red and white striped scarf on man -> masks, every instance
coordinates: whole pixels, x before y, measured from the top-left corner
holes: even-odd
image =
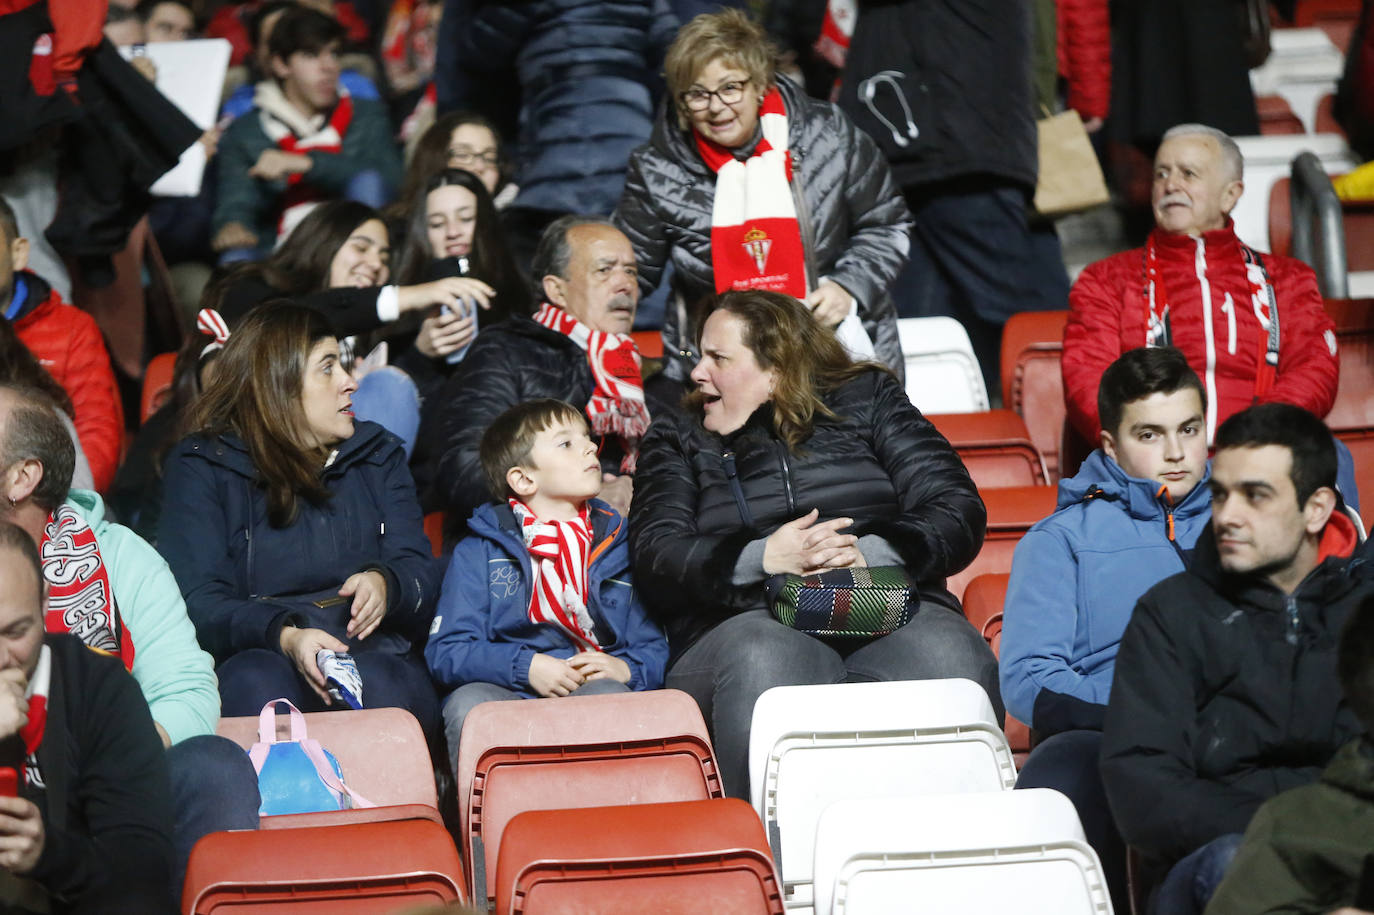
[[[764,96],[760,110],[761,138],[749,159],[738,161],[729,149],[693,131],[699,155],[716,174],[711,233],[712,264],[716,291],[743,290],[763,290],[784,293],[800,299],[808,294],[804,249],[791,187],[792,164],[788,146],[788,120],[780,92],[775,86]]]
[[[354,105],[348,92],[342,85],[338,89],[338,102],[326,116],[308,117],[295,108],[286,98],[277,84],[269,80],[259,84],[255,89],[254,104],[259,110],[260,124],[264,132],[277,147],[285,152],[305,154],[316,152],[339,153],[354,116]],[[287,189],[283,197],[278,222],[278,236],[284,239],[310,209],[327,199],[328,195],[307,181],[304,174],[292,173],[285,177]]]
[[[545,302],[532,318],[539,324],[565,335],[586,352],[595,387],[584,410],[593,432],[600,436],[615,435],[621,440],[624,453],[621,463],[622,473],[634,473],[640,442],[648,429],[649,415],[645,405],[640,356],[632,336],[595,331],[564,310]]]
[[[587,608],[588,592],[587,572],[592,536],[585,505],[574,521],[542,521],[522,502],[513,498],[508,501],[521,528],[522,538],[532,558],[532,598],[528,614],[532,623],[557,626],[582,650],[600,650],[594,631],[594,623]]]
[[[26,690],[28,709],[28,721],[20,731],[26,755],[25,777],[27,781],[42,784],[41,775],[37,768],[36,753],[42,741],[45,729],[51,676],[51,649],[46,643],[40,646],[39,659]]]
[[[123,624],[98,542],[88,522],[72,506],[60,505],[49,517],[39,544],[40,561],[44,578],[48,585],[48,606],[44,621],[46,632],[74,634],[91,648],[118,657],[128,670],[132,670],[136,648]]]

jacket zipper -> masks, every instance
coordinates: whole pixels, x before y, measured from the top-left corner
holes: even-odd
[[[1291,645],[1297,645],[1300,619],[1296,594],[1290,594],[1285,596],[1285,606],[1287,617],[1288,630],[1286,636],[1287,643]]]
[[[776,444],[783,480],[789,519],[797,516],[797,507],[793,489],[787,447],[784,442],[777,442]]]
[[[740,515],[746,527],[752,530],[754,526],[754,522],[740,482],[738,478],[734,451],[726,451],[721,454],[720,459]]]
[[[1166,532],[1168,541],[1178,554],[1182,561],[1185,569],[1189,568],[1190,564],[1187,555],[1177,542],[1175,536],[1174,507],[1172,499],[1167,490],[1167,484],[1162,484],[1155,497],[1164,504],[1166,512]]]
[[[797,214],[804,251],[804,262],[807,273],[807,293],[816,290],[820,281],[814,258],[814,241],[809,210],[802,191],[801,172],[801,156],[794,151],[789,150],[792,166],[792,176],[791,189]]]
[[[1200,287],[1204,325],[1206,355],[1205,380],[1207,398],[1206,417],[1207,438],[1210,445],[1215,435],[1217,422],[1217,398],[1215,374],[1216,358],[1210,286],[1206,273],[1206,259],[1205,240],[1199,236],[1196,240],[1195,271]]]

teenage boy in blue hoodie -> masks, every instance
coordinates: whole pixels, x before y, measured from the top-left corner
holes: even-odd
[[[595,443],[582,412],[561,400],[543,399],[518,404],[496,419],[482,437],[479,454],[488,483],[500,501],[479,506],[468,523],[470,534],[457,545],[447,570],[425,655],[430,671],[442,689],[452,691],[444,701],[443,714],[451,762],[456,760],[463,721],[474,706],[487,701],[540,697],[563,697],[659,688],[667,658],[667,640],[646,613],[632,587],[626,527],[620,515],[597,497],[603,477]]]
[[[1180,351],[1171,347],[1128,350],[1102,374],[1098,395],[1102,442],[1073,478],[1060,481],[1057,511],[1030,529],[1016,549],[1005,604],[1000,660],[1001,689],[1009,714],[1030,725],[1036,745],[1018,777],[1017,787],[1052,787],[1073,799],[1089,840],[1101,858],[1117,909],[1126,911],[1124,847],[1112,821],[1098,769],[1098,753],[1118,645],[1138,598],[1155,583],[1187,568],[1188,555],[1210,518],[1204,388]]]

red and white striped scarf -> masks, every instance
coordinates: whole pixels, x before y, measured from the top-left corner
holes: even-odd
[[[89,647],[118,657],[130,671],[133,667],[135,650],[133,642],[124,628],[96,537],[86,520],[69,505],[61,505],[50,515],[39,544],[40,560],[44,577],[49,587],[49,602],[44,621],[46,632],[74,634]]]
[[[804,249],[791,187],[792,163],[788,147],[788,120],[780,92],[775,86],[765,94],[760,111],[762,135],[753,154],[746,161],[737,160],[729,149],[693,131],[700,156],[716,174],[711,233],[712,264],[716,291],[743,290],[765,290],[788,294],[802,300],[808,292]]]
[[[38,663],[25,691],[28,704],[28,722],[19,732],[24,745],[26,757],[25,774],[26,781],[42,785],[41,776],[37,769],[36,752],[41,744],[46,726],[47,702],[50,690],[51,670],[51,649],[46,643],[41,645]]]
[[[599,436],[614,435],[621,440],[624,453],[621,463],[622,473],[634,473],[639,445],[649,426],[649,414],[645,405],[640,356],[632,336],[595,331],[564,310],[545,302],[532,318],[539,324],[565,335],[586,352],[595,387],[584,410],[593,432]]]
[[[508,501],[521,528],[522,539],[531,556],[533,573],[529,617],[532,623],[553,625],[559,628],[582,650],[601,650],[594,633],[594,623],[587,608],[588,593],[587,572],[592,537],[587,508],[582,509],[574,521],[540,521],[523,502],[512,498]]]
[[[857,16],[855,0],[828,0],[820,34],[813,44],[813,48],[819,56],[838,69],[843,69],[850,44]]]
[[[354,106],[347,90],[341,85],[338,89],[338,102],[326,117],[311,119],[294,108],[274,81],[264,81],[255,89],[254,104],[260,111],[260,123],[265,134],[280,149],[289,153],[308,153],[313,151],[339,153],[354,116]],[[285,179],[287,187],[278,221],[278,233],[283,239],[309,210],[329,196],[306,181],[302,173],[291,173]]]

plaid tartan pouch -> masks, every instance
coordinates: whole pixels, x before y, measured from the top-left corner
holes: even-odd
[[[806,576],[783,574],[770,577],[765,586],[771,612],[784,625],[816,636],[871,637],[885,635],[908,623],[919,601],[919,596],[905,569],[899,566],[869,567],[831,570]]]

